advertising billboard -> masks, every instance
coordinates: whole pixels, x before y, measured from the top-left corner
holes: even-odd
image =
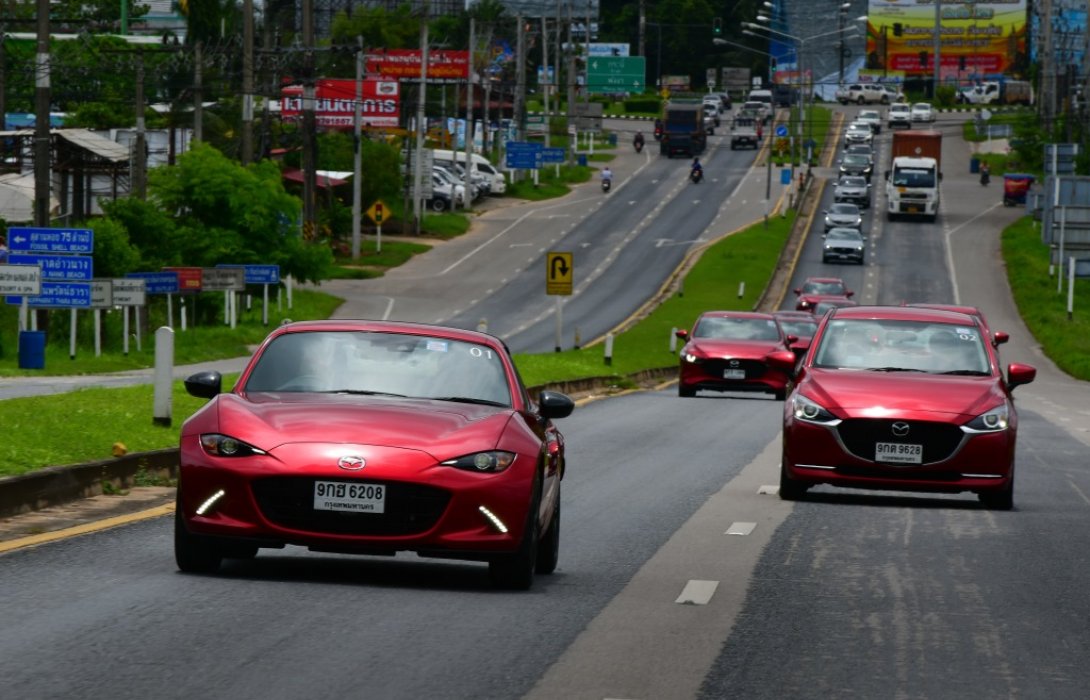
[[[1022,75],[1028,67],[1027,46],[1027,0],[997,0],[977,2],[962,0],[941,0],[939,5],[940,43],[940,75],[943,79],[976,77],[988,75]],[[934,0],[868,0],[866,69],[902,73],[907,76],[934,75],[934,41],[936,25],[936,6]]]
[[[352,128],[355,109],[356,81],[348,79],[318,79],[316,86],[315,118],[319,127]],[[386,128],[398,126],[399,108],[399,86],[396,80],[364,79],[362,83],[362,124],[366,127]],[[281,115],[286,119],[301,118],[303,103],[303,87],[296,85],[283,87]]]
[[[422,50],[417,49],[380,49],[366,54],[366,72],[370,75],[388,78],[419,80],[421,75]],[[427,77],[428,81],[457,80],[468,80],[469,52],[465,50],[429,50]]]

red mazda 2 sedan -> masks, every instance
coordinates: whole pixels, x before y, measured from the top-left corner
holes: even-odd
[[[687,341],[680,353],[678,394],[682,397],[693,397],[700,390],[761,392],[773,394],[777,399],[783,400],[790,382],[789,371],[770,364],[770,357],[778,355],[790,362],[796,357],[789,347],[798,337],[785,334],[773,315],[765,313],[726,311],[708,311],[699,316],[690,334],[686,329],[675,332],[678,338]]]
[[[178,568],[186,572],[214,572],[225,558],[251,558],[261,549],[297,545],[324,552],[391,555],[406,550],[425,556],[488,562],[493,584],[505,588],[528,589],[535,574],[552,573],[559,558],[560,484],[565,468],[564,440],[552,420],[568,416],[575,406],[569,396],[549,391],[530,397],[503,342],[488,334],[420,324],[356,321],[319,321],[288,324],[273,331],[256,351],[233,389],[223,393],[218,372],[193,375],[186,382],[188,393],[211,400],[183,424],[180,439],[180,469],[175,526],[175,555]]]
[[[1015,452],[1018,418],[1010,391],[1035,379],[1036,369],[1027,365],[1011,363],[1003,376],[995,348],[975,317],[952,311],[911,307],[858,306],[834,309],[823,318],[808,354],[799,367],[794,388],[784,405],[780,497],[789,501],[802,497],[810,486],[821,484],[856,488],[943,492],[975,492],[986,507],[1005,510],[1013,507]]]

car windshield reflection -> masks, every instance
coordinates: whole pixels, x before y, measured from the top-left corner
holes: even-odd
[[[991,376],[990,360],[977,327],[925,322],[879,322],[867,320],[833,318],[829,321],[815,354],[815,367],[893,372],[922,372],[970,376]]]

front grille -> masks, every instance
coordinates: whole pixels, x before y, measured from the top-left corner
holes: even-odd
[[[702,365],[705,372],[710,375],[721,377],[724,375],[724,370],[731,369],[744,369],[746,379],[753,379],[761,377],[766,373],[767,367],[764,363],[754,360],[734,360],[713,359],[705,361]]]
[[[928,194],[924,193],[913,193],[907,192],[901,194],[901,200],[928,200]]]
[[[841,440],[850,453],[860,458],[873,461],[876,453],[875,442],[895,442],[922,445],[922,464],[929,464],[942,461],[950,457],[957,450],[964,436],[959,427],[950,424],[921,421],[903,421],[887,419],[849,419],[842,422],[837,428]],[[894,423],[908,423],[910,429],[905,437],[894,436],[892,427]]]
[[[263,516],[279,526],[308,532],[348,535],[396,536],[417,534],[432,528],[447,507],[450,497],[446,491],[423,485],[371,481],[367,483],[382,483],[386,486],[384,514],[319,511],[313,510],[314,479],[306,477],[272,477],[256,481],[251,487]]]

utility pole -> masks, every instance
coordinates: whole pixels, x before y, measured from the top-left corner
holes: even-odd
[[[1041,100],[1042,120],[1047,133],[1051,134],[1052,129],[1056,111],[1055,106],[1055,77],[1054,40],[1052,28],[1052,21],[1053,15],[1052,0],[1042,0],[1040,7],[1040,18],[1042,51],[1040,56],[1042,69],[1041,86]],[[1046,138],[1052,142],[1051,135]]]
[[[577,130],[573,135],[575,94],[575,49],[572,39],[572,15],[571,0],[568,0],[567,37],[568,52],[567,65],[567,98],[566,121],[568,133],[573,139],[572,147],[569,151],[569,165],[574,166],[576,161],[575,151],[578,144],[578,137]]]
[[[475,19],[470,17],[468,51],[469,59],[465,118],[466,122],[464,147],[465,153],[465,173],[470,182],[472,181],[472,173],[476,171],[473,161],[475,130],[475,123],[473,107],[476,91],[474,85],[476,74],[475,47],[476,38],[475,33]],[[472,198],[467,197],[466,210],[472,209]],[[465,190],[469,191],[468,185]]]
[[[551,88],[552,82],[549,77],[548,44],[549,46],[548,22],[544,14],[541,18],[541,25],[542,37],[541,41],[542,51],[542,90],[544,97],[544,115],[545,123],[544,144],[547,149],[550,145],[550,106],[549,93]]]
[[[523,16],[519,13],[516,17],[517,26],[516,59],[516,83],[512,117],[515,125],[516,141],[525,141],[525,117],[524,119],[526,86],[525,77],[526,55],[526,42],[525,21]]]
[[[646,0],[639,0],[638,13],[638,56],[646,56],[645,49],[646,21]]]
[[[932,99],[937,100],[938,95],[937,91],[939,87],[941,78],[941,32],[942,28],[941,17],[941,12],[942,0],[935,0],[934,36],[933,39],[933,59],[934,61]]]
[[[202,83],[203,63],[203,44],[199,39],[194,46],[194,105],[193,128],[192,141],[198,142],[203,140],[203,87]]]
[[[303,179],[303,220],[304,234],[314,235],[317,220],[316,201],[317,178],[316,173],[316,121],[315,112],[316,90],[314,70],[314,21],[313,0],[302,0],[302,24],[304,48],[303,91],[303,130],[302,157]]]
[[[364,63],[363,42],[362,36],[357,36],[358,48],[356,56],[355,91],[353,126],[354,159],[353,182],[352,229],[351,255],[354,261],[359,259],[360,253],[362,204],[361,200],[362,176],[362,90]]]
[[[243,50],[242,101],[241,148],[240,158],[241,164],[245,166],[253,160],[254,78],[254,35],[253,0],[243,0]],[[122,0],[123,4],[127,1]]]
[[[420,34],[421,56],[420,83],[418,97],[415,128],[415,140],[416,150],[413,171],[413,211],[415,223],[415,232],[419,235],[421,230],[422,208],[422,179],[424,138],[426,129],[426,91],[428,64],[430,59],[429,48],[428,19],[430,15],[430,3],[425,0],[423,7],[423,15],[421,19],[421,30]]]
[[[132,174],[131,179],[131,194],[140,200],[146,198],[146,149],[144,81],[145,76],[143,54],[141,50],[136,51],[136,77],[135,92],[136,130],[131,159]]]
[[[49,206],[51,191],[50,132],[50,99],[49,0],[37,0],[36,8],[37,16],[37,45],[35,79],[36,113],[34,160],[35,190],[34,224],[38,227],[47,227],[49,223]]]

